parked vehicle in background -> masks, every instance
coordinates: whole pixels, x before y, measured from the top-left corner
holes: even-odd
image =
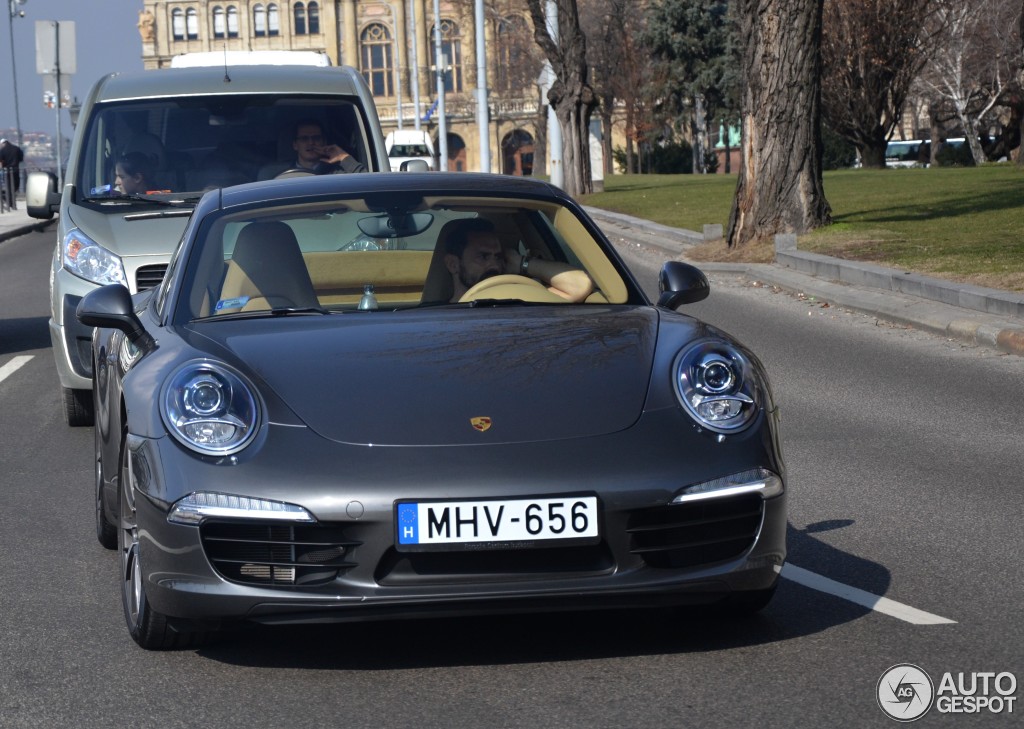
[[[402,165],[413,160],[421,160],[427,162],[429,170],[437,170],[435,150],[430,136],[425,130],[397,130],[389,133],[386,138],[385,143],[392,171],[403,171]]]
[[[63,191],[57,189],[55,175],[39,172],[29,176],[26,192],[28,215],[47,220],[59,211],[56,246],[50,272],[51,308],[50,333],[63,396],[64,415],[69,425],[91,425],[93,418],[91,342],[92,328],[79,324],[73,313],[82,297],[99,286],[118,282],[134,293],[158,285],[196,202],[207,190],[266,178],[295,165],[294,135],[297,122],[311,120],[320,125],[327,142],[340,145],[369,171],[389,171],[384,141],[372,96],[361,74],[348,66],[320,67],[305,65],[247,65],[221,66],[169,69],[105,76],[95,84],[82,106],[70,152]],[[141,192],[126,192],[120,177],[126,166],[143,168],[149,186]]]
[[[927,141],[919,140],[893,140],[888,143],[885,155],[887,167],[905,167],[926,166],[929,161],[926,153],[922,161],[922,145],[927,145]]]

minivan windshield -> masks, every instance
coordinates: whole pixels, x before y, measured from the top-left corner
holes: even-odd
[[[255,95],[192,97],[109,102],[98,105],[82,138],[76,184],[82,198],[97,205],[114,201],[121,203],[197,198],[206,190],[271,178],[296,167],[296,126],[313,122],[322,127],[324,143],[339,145],[359,162],[369,167],[366,124],[356,105],[345,100],[302,97]]]

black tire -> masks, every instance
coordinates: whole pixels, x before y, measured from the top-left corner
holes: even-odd
[[[91,390],[80,390],[68,388],[63,388],[63,406],[65,419],[68,426],[77,427],[92,426],[94,422],[94,415],[93,394]]]
[[[182,629],[188,627],[185,622],[178,623],[153,608],[148,602],[140,559],[140,549],[133,486],[130,477],[128,447],[122,447],[121,463],[118,481],[118,546],[122,603],[127,626],[132,637],[139,646],[148,650],[184,649],[197,646],[205,642],[208,636],[207,632],[197,629]]]
[[[118,546],[118,540],[117,525],[108,520],[104,511],[102,495],[103,491],[103,473],[100,455],[100,442],[99,429],[95,428],[95,507],[96,529],[98,541],[105,549],[115,550]]]

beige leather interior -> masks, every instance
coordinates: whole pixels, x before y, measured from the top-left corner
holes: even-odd
[[[226,273],[217,310],[218,314],[283,307],[315,307],[319,305],[308,270],[292,229],[282,221],[252,222],[240,231]]]

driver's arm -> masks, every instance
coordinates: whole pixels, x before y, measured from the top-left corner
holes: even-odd
[[[540,258],[527,256],[524,264],[524,257],[515,250],[505,249],[506,272],[528,276],[544,283],[551,292],[574,303],[582,302],[592,293],[594,286],[587,272],[564,263]]]

